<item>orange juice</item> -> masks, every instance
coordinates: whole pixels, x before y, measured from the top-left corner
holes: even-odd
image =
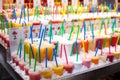
[[[52,69],[54,73],[60,76],[63,75],[63,65],[62,64],[58,64],[58,67],[55,65],[52,66]]]
[[[40,73],[41,76],[48,79],[52,77],[52,72],[51,68],[43,68],[41,72]]]

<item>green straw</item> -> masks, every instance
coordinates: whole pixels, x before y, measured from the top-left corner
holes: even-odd
[[[74,22],[72,22],[72,26],[70,34],[68,40],[70,40],[72,35],[72,33],[74,30]]]
[[[36,56],[34,62],[34,72],[36,72],[36,65],[38,56],[38,52],[36,52]]]
[[[18,55],[20,48],[20,44],[22,40],[21,38],[18,45],[17,54]]]
[[[26,45],[24,45],[24,62],[26,62]]]
[[[76,41],[76,51],[77,49],[76,58],[76,62],[78,62],[78,52],[79,54],[78,47],[78,43]]]
[[[78,40],[78,36],[80,31],[80,26],[78,24],[78,29],[76,38],[76,42]]]
[[[73,54],[74,46],[74,42],[72,45],[71,53],[70,51],[70,56],[74,55]]]
[[[104,23],[104,19],[103,19],[100,26],[100,33],[101,33]]]

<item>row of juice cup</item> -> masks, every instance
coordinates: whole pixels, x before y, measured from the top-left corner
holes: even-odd
[[[21,60],[15,55],[12,56],[13,62],[13,63],[17,63],[15,64],[20,66],[19,67],[22,69],[20,70],[25,70],[26,73],[27,74],[29,74],[30,78],[30,80],[35,79],[36,80],[40,80],[40,75],[43,77],[47,78],[51,78],[52,74],[51,70],[50,72],[51,69],[49,68],[49,71],[46,70],[45,72],[39,71],[41,68],[39,68],[43,65],[40,65],[38,69],[38,72],[37,70],[35,74],[33,71],[33,69],[30,69],[29,72],[27,71],[25,69],[26,65],[25,67],[26,63],[25,64],[21,58]],[[69,72],[67,73],[72,73],[72,71],[74,68],[74,64],[72,63],[67,64],[69,65],[61,65],[60,63],[59,67],[56,67],[55,64],[52,68],[53,72],[58,75],[61,76],[63,73],[63,68],[67,71]],[[94,64],[98,64],[99,62],[99,57],[92,57],[91,59],[87,59],[83,61],[83,65],[84,65],[89,68],[92,61]],[[108,58],[110,62],[114,62],[113,61],[114,58],[119,59],[120,57],[120,52],[113,52],[112,54],[112,51],[110,55],[108,52],[106,59]],[[81,65],[77,66],[80,67],[80,66]],[[27,66],[28,68],[28,65]]]

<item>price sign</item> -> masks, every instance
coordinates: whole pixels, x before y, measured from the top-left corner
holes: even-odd
[[[40,0],[33,0],[34,4],[33,2],[34,5],[34,9],[37,5],[40,9]]]
[[[16,4],[17,8],[21,9],[24,4],[24,0],[16,0]]]
[[[77,6],[78,4],[78,0],[72,0],[72,6]]]
[[[62,4],[63,6],[67,6],[68,4],[68,0],[62,0]]]

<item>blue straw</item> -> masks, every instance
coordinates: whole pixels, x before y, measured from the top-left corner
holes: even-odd
[[[48,48],[46,48],[46,57],[45,66],[47,69],[47,65],[48,57]]]
[[[26,14],[24,6],[23,5],[24,16],[24,20],[26,20]]]
[[[50,25],[50,36],[49,43],[51,43],[52,37],[52,25]]]
[[[20,53],[19,58],[21,58],[22,54],[21,56],[22,52],[22,38],[20,41]]]
[[[30,36],[32,44],[33,44],[33,35],[32,34],[33,24],[30,28]]]
[[[5,21],[6,21],[6,27],[8,30],[9,26],[8,28],[8,22],[7,17]]]
[[[96,51],[94,56],[96,56],[99,48],[100,46],[100,39],[98,42],[98,47],[97,45]]]
[[[42,31],[42,24],[40,24],[40,29],[38,37],[39,39]]]
[[[84,41],[86,38],[86,22],[84,20]]]
[[[54,50],[55,59],[56,65],[58,68],[57,56],[56,57],[57,53],[55,49]]]
[[[40,42],[38,48],[39,58],[41,63],[41,60],[40,49],[42,43],[42,39],[44,32],[44,28],[42,31],[41,39],[40,37]]]
[[[47,26],[45,26],[45,29],[43,38],[45,41],[46,34],[46,30]]]
[[[31,45],[30,43],[30,47],[32,54],[33,59],[34,57],[34,53]]]
[[[20,17],[19,24],[21,23],[22,13],[23,9],[24,11],[24,6],[22,6],[21,11]]]

